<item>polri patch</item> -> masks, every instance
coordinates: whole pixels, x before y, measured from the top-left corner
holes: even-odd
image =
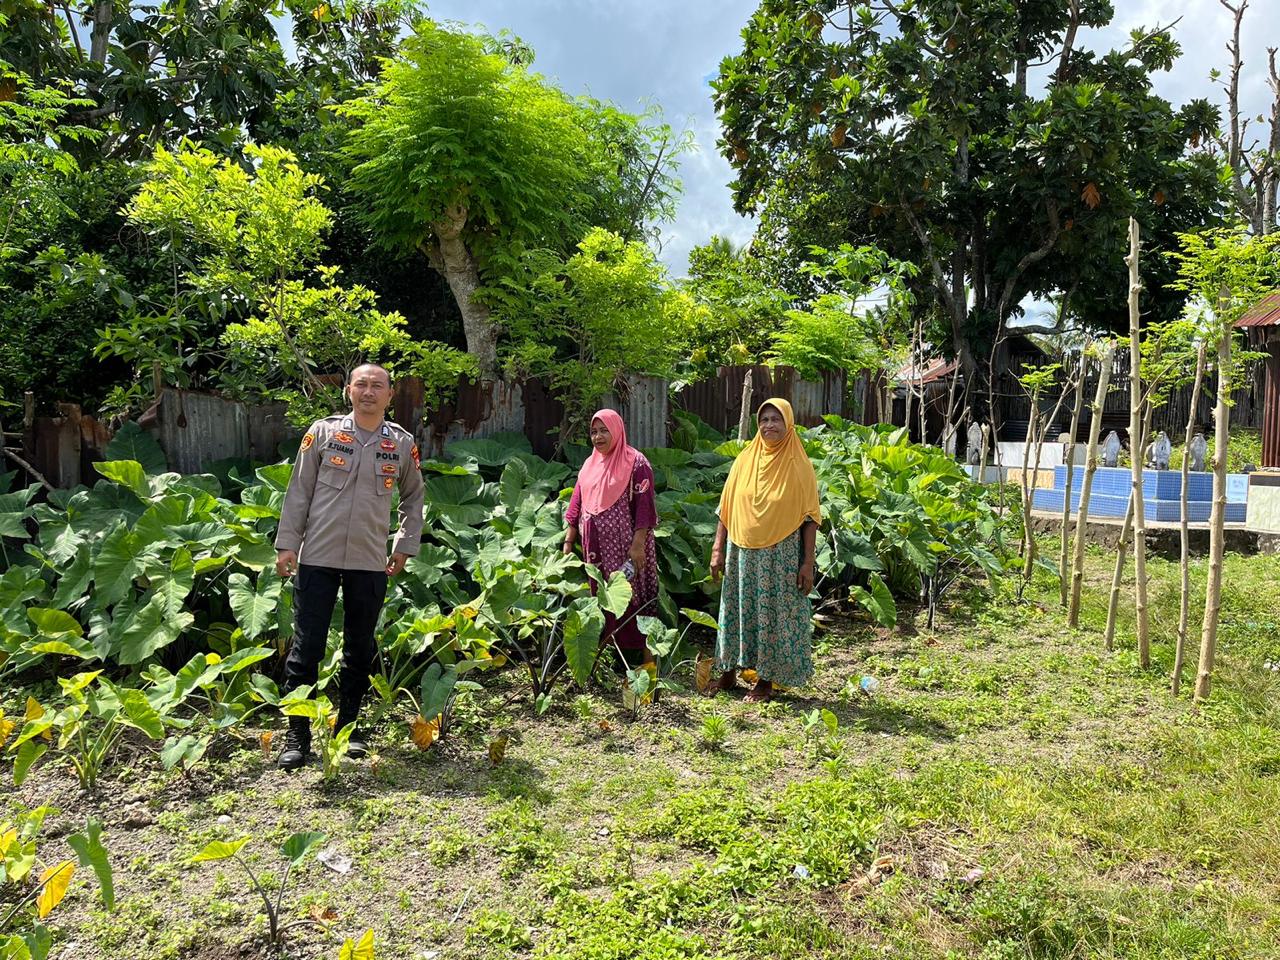
[[[392,489],[394,483],[393,478],[389,477],[385,477],[383,482],[384,484],[384,488],[389,490]]]
[[[334,435],[335,439],[343,443],[354,443],[354,436],[345,432],[339,432]]]
[[[382,466],[381,470],[383,474],[392,475],[396,473],[398,468],[395,464],[387,463]]]
[[[417,466],[420,466],[420,455],[419,450],[416,444],[412,448],[411,455],[416,467]]]
[[[332,465],[341,467],[347,465],[347,461],[344,457],[337,455],[332,455],[329,459],[329,461]]]
[[[381,449],[387,451],[394,451],[397,449],[397,445],[394,441],[388,440],[383,440],[380,444]]]
[[[313,445],[315,438],[314,434],[309,432],[303,438],[301,442],[301,450],[307,450]]]

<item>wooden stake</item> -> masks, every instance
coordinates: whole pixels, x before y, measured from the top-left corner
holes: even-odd
[[[1129,253],[1126,259],[1129,269],[1129,291],[1128,300],[1130,327],[1130,389],[1131,403],[1130,426],[1133,507],[1133,530],[1135,566],[1135,593],[1137,642],[1140,667],[1147,669],[1150,664],[1148,601],[1145,563],[1146,559],[1145,522],[1143,479],[1145,444],[1142,427],[1141,358],[1139,298],[1141,290],[1139,271],[1140,240],[1138,223],[1132,216],[1129,221]]]
[[[1217,400],[1215,408],[1215,427],[1213,499],[1210,523],[1210,557],[1199,661],[1194,698],[1198,704],[1208,698],[1211,691],[1211,680],[1216,654],[1216,643],[1220,612],[1224,545],[1224,529],[1226,500],[1227,454],[1232,330],[1228,328],[1220,331],[1217,366]]]
[[[1189,451],[1206,365],[1206,344],[1202,341],[1198,346],[1196,367],[1182,457],[1181,473],[1180,521],[1181,555],[1180,610],[1178,632],[1175,649],[1175,659],[1171,681],[1171,693],[1176,697],[1180,691],[1189,621],[1190,581],[1189,558],[1189,497],[1188,492],[1190,457]]]
[[[1064,447],[1065,481],[1064,503],[1061,518],[1061,537],[1059,557],[1060,603],[1064,608],[1068,606],[1069,596],[1069,576],[1068,572],[1069,538],[1068,529],[1074,473],[1074,452],[1082,407],[1085,378],[1087,369],[1087,352],[1082,349],[1076,384],[1067,444]]]
[[[1073,628],[1078,627],[1084,565],[1084,540],[1089,511],[1089,501],[1093,479],[1098,465],[1098,448],[1102,416],[1114,361],[1113,347],[1108,343],[1103,352],[1098,384],[1093,404],[1085,470],[1075,531],[1072,583],[1069,607],[1069,625]]]

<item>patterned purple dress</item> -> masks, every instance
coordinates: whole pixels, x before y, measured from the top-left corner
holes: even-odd
[[[645,639],[636,622],[636,616],[657,616],[658,576],[655,540],[653,530],[658,521],[652,468],[642,453],[637,452],[628,493],[597,515],[587,515],[582,507],[580,492],[576,484],[565,517],[566,524],[577,526],[585,560],[596,566],[607,576],[622,568],[629,558],[630,546],[636,529],[647,528],[644,566],[632,580],[633,594],[631,604],[621,621],[607,613],[603,640],[615,642],[623,650],[639,650],[645,648]],[[591,588],[594,596],[596,585],[593,581]]]

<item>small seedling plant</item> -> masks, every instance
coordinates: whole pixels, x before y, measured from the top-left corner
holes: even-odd
[[[52,946],[52,936],[42,922],[61,902],[67,893],[78,866],[91,868],[98,877],[103,904],[109,912],[114,909],[113,873],[108,854],[101,842],[102,823],[91,819],[84,830],[67,838],[67,842],[76,855],[76,859],[65,859],[56,863],[47,863],[38,855],[39,833],[45,818],[56,810],[43,806],[32,810],[19,812],[14,821],[0,821],[0,956],[8,960],[46,960]]]
[[[347,755],[348,745],[355,726],[354,722],[336,730],[337,713],[330,700],[324,695],[312,697],[312,687],[302,686],[295,689],[280,700],[280,709],[287,717],[303,716],[311,721],[313,732],[313,751],[321,758],[323,780],[327,782],[334,780],[340,772],[342,759]]]
[[[325,841],[326,835],[320,832],[298,832],[289,837],[281,847],[280,854],[286,861],[286,869],[274,896],[263,886],[253,868],[241,854],[241,850],[251,841],[250,836],[234,841],[212,841],[189,861],[191,865],[232,859],[244,870],[253,888],[261,898],[268,921],[268,943],[274,950],[279,948],[287,931],[297,926],[310,925],[324,926],[319,921],[309,917],[282,923],[281,913],[291,874],[313,850]]]
[[[25,725],[8,749],[16,754],[14,765],[14,784],[21,785],[34,763],[46,753],[56,731],[55,751],[65,757],[74,770],[83,790],[94,791],[101,771],[117,747],[126,730],[132,728],[157,741],[164,738],[165,721],[144,689],[117,686],[101,675],[102,671],[90,671],[57,680],[67,701],[66,705],[54,712],[32,698],[28,699]]]

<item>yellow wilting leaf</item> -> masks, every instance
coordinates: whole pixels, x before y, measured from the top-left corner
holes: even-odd
[[[259,738],[262,755],[264,760],[270,761],[271,757],[271,749],[274,733],[273,731],[268,730],[261,733]]]
[[[340,953],[339,960],[375,960],[374,943],[374,930],[368,929],[357,943],[349,939],[345,941]]]
[[[14,721],[7,719],[2,708],[0,708],[0,748],[6,742],[16,725]]]
[[[1097,185],[1093,182],[1088,182],[1082,190],[1081,197],[1084,203],[1091,209],[1095,209],[1101,204],[1101,197]]]
[[[75,869],[74,861],[67,860],[55,866],[46,868],[39,877],[39,883],[43,885],[37,900],[37,912],[40,919],[45,918],[61,901],[66,893]]]
[[[14,828],[0,834],[0,858],[3,858],[7,853],[10,847],[17,838],[17,830]]]
[[[35,698],[29,695],[27,699],[24,719],[28,722],[39,719],[44,716],[45,710]],[[40,735],[46,740],[52,740],[52,730],[46,730]]]
[[[222,660],[221,656],[213,652],[206,653],[206,665],[211,666],[220,664]]]
[[[602,718],[598,722],[598,726],[601,731],[606,733],[612,731],[612,725],[610,721]]]
[[[755,684],[758,680],[758,674],[756,670],[750,668],[746,668],[740,671],[740,676],[743,682],[749,684]]]
[[[496,765],[501,764],[505,756],[505,752],[509,738],[507,735],[502,735],[491,741],[488,746],[488,754],[491,764]]]
[[[700,693],[705,693],[710,686],[711,682],[713,659],[699,654],[696,661],[695,668],[695,684],[696,690]]]
[[[424,751],[428,750],[439,737],[439,731],[440,715],[429,722],[419,715],[414,717],[410,724],[412,740],[419,750]]]

